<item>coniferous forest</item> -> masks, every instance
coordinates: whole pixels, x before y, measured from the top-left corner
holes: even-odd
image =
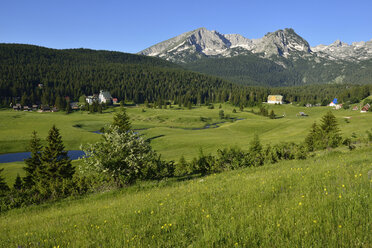
[[[270,88],[263,86],[250,86],[238,84],[216,77],[187,70],[178,65],[156,58],[118,52],[83,49],[75,49],[59,50],[29,45],[11,44],[0,44],[0,102],[3,107],[22,101],[27,105],[36,103],[48,105],[56,105],[56,101],[68,97],[73,101],[77,101],[80,96],[98,93],[101,89],[110,91],[112,96],[116,97],[120,100],[132,101],[136,103],[170,101],[180,104],[202,104],[212,102],[224,102],[229,101],[236,105],[251,106],[266,101],[267,95],[272,94],[282,94],[286,102],[311,103],[325,103],[337,97],[344,102],[355,102],[369,95],[372,87],[368,85],[341,85],[329,84]],[[288,75],[281,71],[284,86]],[[262,73],[254,70],[250,73],[255,77],[255,73]],[[292,76],[290,82],[296,79]],[[270,80],[270,76],[266,76],[267,80]]]

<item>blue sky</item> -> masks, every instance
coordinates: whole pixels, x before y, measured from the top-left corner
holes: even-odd
[[[19,43],[32,44],[54,48],[85,48],[111,50],[135,53],[154,44],[194,29],[202,27],[222,33],[238,33],[248,38],[259,38],[269,32],[288,27],[292,28],[313,46],[320,44],[329,44],[338,39],[348,43],[355,41],[372,40],[372,1],[346,1],[342,0],[302,1],[278,0],[274,1],[256,0],[195,1],[159,0],[145,1],[141,0],[131,1],[126,0],[120,1],[108,0],[102,1],[68,0],[1,0],[0,9],[0,43]]]

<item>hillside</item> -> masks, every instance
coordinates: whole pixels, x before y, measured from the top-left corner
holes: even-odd
[[[13,210],[0,215],[0,247],[32,247],[36,246],[57,247],[183,247],[187,246],[200,247],[218,246],[225,247],[371,247],[371,194],[369,177],[372,153],[369,146],[350,152],[334,151],[328,154],[316,156],[301,162],[295,161],[281,162],[272,166],[265,166],[234,171],[183,181],[167,181],[143,183],[118,191],[97,194],[74,200],[63,200],[58,203]]]
[[[175,99],[186,94],[195,97],[199,94],[208,100],[213,93],[232,88],[232,84],[221,79],[184,70],[179,66],[161,59],[138,55],[116,52],[81,49],[58,50],[28,45],[8,44],[0,44],[0,98],[3,106],[9,106],[10,102],[19,102],[23,95],[29,104],[40,102],[44,104],[54,105],[57,96],[63,98],[67,96],[74,102],[82,95],[88,95],[97,93],[102,89],[109,90],[114,97],[142,104],[145,100],[152,102],[159,99]]]
[[[188,63],[183,65],[183,67],[193,71],[214,75],[237,83],[245,85],[268,86],[292,86],[297,84],[302,79],[295,70],[286,69],[271,60],[265,59],[251,54],[249,55],[244,55],[228,58],[205,58]]]

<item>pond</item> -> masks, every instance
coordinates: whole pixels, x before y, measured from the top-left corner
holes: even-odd
[[[0,163],[6,163],[23,161],[25,159],[29,158],[31,154],[30,152],[22,152],[20,153],[15,153],[1,154],[0,157]],[[70,150],[69,152],[68,150],[68,155],[71,160],[75,160],[81,157],[86,154],[82,151],[80,150]]]

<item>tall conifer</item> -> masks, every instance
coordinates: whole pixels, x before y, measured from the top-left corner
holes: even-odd
[[[131,125],[129,117],[126,112],[126,109],[123,107],[121,107],[119,112],[115,113],[114,117],[113,126],[115,126],[119,128],[119,131],[123,133],[128,131],[131,129]]]
[[[5,179],[1,176],[3,175],[1,175],[4,169],[2,169],[4,168],[0,169],[0,195],[1,195],[8,191],[9,189],[9,188],[6,182],[5,183]]]
[[[37,179],[37,170],[40,170],[41,162],[41,151],[42,147],[41,142],[37,135],[37,131],[33,131],[32,136],[30,143],[29,148],[31,152],[31,157],[25,160],[25,162],[26,166],[22,169],[24,169],[26,173],[25,179],[24,177],[25,187],[28,188],[32,187]]]
[[[68,158],[67,151],[64,151],[64,147],[61,136],[58,129],[53,125],[49,132],[47,139],[47,145],[44,149],[42,154],[41,159],[44,175],[48,181],[50,180],[71,179],[75,171],[74,167],[72,167],[71,160]]]

